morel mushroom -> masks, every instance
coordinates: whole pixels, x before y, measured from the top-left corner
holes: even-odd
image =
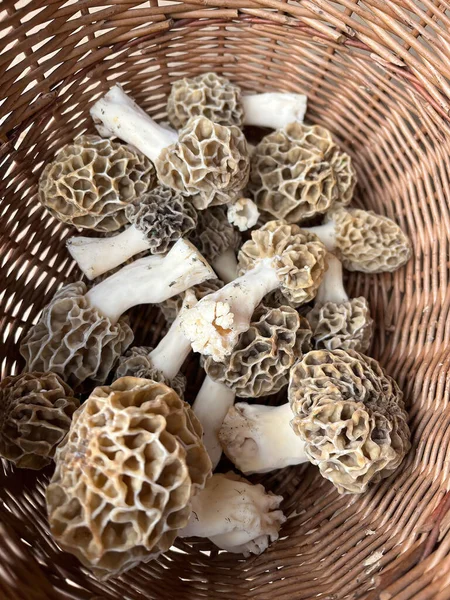
[[[142,562],[147,562],[170,548],[179,530],[187,525],[191,512],[190,504],[192,496],[203,488],[211,469],[211,464],[201,441],[201,427],[189,406],[177,396],[173,390],[161,383],[132,377],[123,377],[109,386],[96,388],[74,416],[69,433],[56,452],[56,470],[47,489],[46,498],[51,531],[57,542],[64,550],[73,554],[101,580],[119,575]]]
[[[182,312],[194,306],[198,302],[192,289],[188,289],[184,294],[184,300],[179,314],[172,324],[167,333],[154,349],[149,347],[132,347],[124,356],[119,358],[119,362],[115,374],[115,378],[120,378],[124,376],[131,376],[148,379],[166,384],[176,391],[179,396],[183,398],[186,382],[185,377],[179,372],[185,360],[191,351],[190,343],[181,332],[179,325]]]
[[[39,181],[39,199],[55,218],[69,225],[75,226],[78,230],[89,229],[101,232],[112,232],[121,228],[126,223],[125,208],[154,186],[156,175],[154,166],[142,153],[131,147],[92,135],[84,135],[62,148],[51,163],[45,167]]]
[[[283,498],[266,491],[261,484],[254,485],[233,473],[215,474],[206,483],[205,488],[192,499],[192,512],[190,520],[187,526],[179,532],[180,537],[207,537],[218,547],[233,553],[241,553],[247,556],[254,554],[258,555],[267,549],[270,543],[278,539],[280,527],[287,520],[279,508]]]
[[[234,391],[238,397],[256,398],[276,393],[288,384],[290,369],[298,359],[311,349],[311,330],[305,318],[300,316],[296,310],[288,306],[269,308],[261,304],[255,310],[248,330],[240,334],[232,353],[219,362],[207,356],[203,365],[206,372],[214,380],[224,384]],[[213,410],[214,402],[211,398],[209,409]]]
[[[248,198],[240,198],[235,203],[228,206],[227,216],[229,223],[237,227],[242,232],[254,227],[257,223],[260,216],[259,210],[254,202]]]
[[[40,469],[51,463],[57,446],[68,432],[73,414],[79,405],[78,399],[74,397],[73,390],[55,374],[50,372],[46,373],[34,372],[4,378],[0,384],[0,455],[20,468]]]
[[[110,237],[102,238],[84,237],[78,236],[69,238],[66,244],[69,251],[86,277],[91,280],[127,261],[131,257],[144,251],[149,251],[153,254],[159,254],[167,252],[174,243],[194,228],[197,223],[197,213],[192,204],[178,192],[164,186],[158,186],[127,206],[125,213],[130,225],[120,234]]]
[[[181,310],[185,296],[185,292],[171,297],[158,305],[162,312],[167,323],[171,325]],[[218,290],[223,286],[223,282],[216,278],[212,278],[189,289],[195,294],[197,301],[209,294]]]
[[[45,307],[37,324],[29,330],[19,349],[25,359],[27,370],[54,371],[74,387],[89,378],[95,382],[104,383],[118,357],[123,354],[133,340],[133,333],[125,320],[119,318],[125,311],[138,304],[157,303],[213,276],[213,272],[192,244],[181,239],[173,247],[167,255],[155,264],[152,256],[135,261],[87,291],[84,283],[80,282],[68,285],[57,292],[49,305]]]
[[[261,473],[309,461],[318,466],[322,476],[330,480],[341,493],[361,493],[367,490],[368,484],[389,476],[400,464],[410,447],[408,425],[401,392],[395,382],[387,376],[375,360],[351,350],[332,351],[310,351],[291,369],[289,389],[289,403],[276,407],[238,403],[230,409],[219,432],[219,438],[225,453],[243,473]]]
[[[166,127],[159,125],[130,98],[125,94],[120,86],[116,84],[106,95],[95,103],[90,111],[101,135],[114,135],[133,145],[146,155],[155,165],[160,182],[186,195],[195,196],[192,201],[196,207],[202,209],[214,204],[227,204],[237,198],[247,183],[249,175],[249,156],[245,138],[240,129],[234,126],[227,127],[214,123],[205,117],[200,116],[188,122],[178,134]]]
[[[408,238],[396,223],[387,217],[368,211],[352,208],[337,207],[326,215],[324,225],[308,228],[308,231],[315,233],[321,240],[330,252],[334,252],[342,262],[345,269],[351,271],[359,271],[367,273],[392,272],[405,264],[411,256],[411,244]]]
[[[239,248],[241,244],[241,236],[228,221],[224,207],[212,207],[198,213],[198,226],[189,234],[188,238],[196,247],[214,269],[220,279],[226,283],[231,281],[237,277],[237,265],[236,252]]]
[[[314,308],[306,314],[313,332],[313,344],[316,349],[326,349],[330,350],[341,349],[352,349],[365,354],[371,343],[373,331],[373,321],[370,315],[370,307],[365,297],[349,298],[343,285],[342,264],[334,255],[328,253],[327,260],[328,266],[317,293],[315,300]]]
[[[266,136],[256,147],[251,159],[251,170],[249,189],[258,208],[270,218],[284,219],[291,223],[297,223],[326,212],[337,202],[344,205],[351,201],[356,181],[356,174],[350,157],[339,149],[328,130],[317,125],[308,126],[295,122]]]
[[[363,493],[367,488],[368,484],[389,476],[397,469],[410,447],[410,434],[407,422],[408,416],[404,409],[403,396],[395,381],[385,373],[376,360],[360,354],[352,350],[340,350],[332,351],[319,350],[308,353],[291,370],[288,396],[294,416],[292,423],[294,430],[305,443],[305,451],[310,461],[319,467],[321,474],[335,485],[339,492]]]
[[[306,96],[293,93],[264,93],[248,95],[242,95],[239,87],[231,83],[225,78],[214,73],[210,72],[193,78],[184,78],[173,83],[167,105],[168,116],[172,125],[178,129],[182,127],[192,118],[202,115],[214,122],[224,125],[235,125],[239,127],[246,125],[252,125],[277,129],[295,120],[302,121],[306,110]]]
[[[239,265],[242,275],[216,292],[202,299],[195,307],[184,314],[181,323],[185,335],[191,340],[193,350],[212,357],[219,362],[232,353],[240,334],[248,330],[253,312],[264,296],[273,290],[280,288],[283,294],[298,305],[309,301],[314,297],[325,269],[326,250],[316,236],[303,233],[299,227],[278,221],[271,221],[258,230],[252,231],[252,238],[243,245],[239,254]]]

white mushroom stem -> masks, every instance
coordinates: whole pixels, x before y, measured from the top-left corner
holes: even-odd
[[[235,553],[252,554],[259,554],[265,550],[271,541],[275,541],[278,537],[281,525],[286,519],[279,507],[283,497],[268,493],[261,484],[254,485],[233,473],[213,475],[207,482],[205,488],[192,498],[192,511],[190,520],[185,528],[179,532],[179,537],[207,537],[218,547]]]
[[[182,292],[191,287],[211,278],[215,277],[215,273],[195,247],[184,239],[180,239],[162,260],[155,264],[152,256],[143,258],[126,266],[89,290],[86,295],[87,302],[101,313],[115,323],[126,310],[138,304],[156,304]]]
[[[260,215],[259,211],[255,203],[250,198],[240,198],[234,203],[228,206],[227,216],[229,223],[237,227],[241,231],[247,230],[253,227],[257,222]]]
[[[273,93],[265,93],[242,96],[242,102],[244,110],[244,124],[277,129],[282,128],[288,124],[295,121],[303,122],[307,104],[307,96],[299,94],[284,92],[280,93],[277,92]]]
[[[177,317],[172,324],[167,333],[158,344],[150,353],[149,356],[154,367],[160,371],[169,381],[175,378],[192,349],[190,342],[184,335],[180,328],[180,319],[183,312],[193,307],[198,302],[195,293],[191,290],[187,290],[184,298],[183,305]]]
[[[343,282],[343,271],[341,262],[333,255],[329,253],[327,256],[328,267],[320,284],[315,300],[315,304],[323,304],[327,302],[332,302],[337,304],[341,304],[349,300],[349,298],[345,290]]]
[[[134,225],[131,225],[120,234],[109,237],[102,238],[78,236],[72,237],[67,240],[66,245],[69,252],[87,278],[91,280],[103,274],[125,262],[133,256],[141,252],[148,250],[150,246],[149,241],[146,235]],[[155,265],[161,258],[154,256]]]
[[[264,296],[280,286],[280,281],[270,259],[263,259],[255,267],[217,291],[203,298],[195,307],[184,314],[181,321],[182,330],[190,340],[194,351],[213,356],[214,360],[221,360],[231,353],[241,333],[248,330],[253,312]]]
[[[230,247],[224,252],[213,260],[211,263],[211,265],[219,278],[225,283],[228,283],[236,279],[237,276],[238,266],[236,255],[232,247]]]
[[[308,461],[305,451],[305,445],[292,429],[290,423],[293,416],[289,403],[276,407],[261,405],[250,405],[241,401],[229,409],[219,433],[219,438],[224,451],[237,468],[245,474],[256,473],[263,473]]]
[[[178,133],[165,126],[159,125],[124,92],[120,85],[116,84],[100,99],[90,108],[90,113],[96,124],[99,134],[104,137],[115,136],[132,145],[154,162],[159,156],[163,149],[177,141]]]
[[[222,449],[219,441],[218,434],[224,419],[228,411],[235,401],[235,392],[222,383],[216,382],[207,375],[198,393],[193,405],[193,409],[203,428],[203,442],[212,462],[213,470],[217,465],[222,454]]]
[[[303,230],[316,234],[329,252],[333,252],[336,247],[336,231],[334,222],[331,220],[324,224],[319,226],[309,227],[302,227]]]

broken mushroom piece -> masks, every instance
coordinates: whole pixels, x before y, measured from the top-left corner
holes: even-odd
[[[56,468],[46,492],[47,509],[51,531],[56,541],[64,550],[73,554],[101,580],[121,574],[140,563],[149,561],[170,548],[179,530],[187,525],[191,512],[190,499],[204,487],[211,470],[211,463],[201,441],[201,426],[187,403],[181,400],[173,390],[161,383],[132,377],[124,377],[105,387],[97,387],[75,414],[69,433],[56,452]]]
[[[325,268],[326,250],[317,237],[304,233],[297,225],[290,225],[280,221],[271,221],[258,230],[252,231],[252,238],[243,245],[239,254],[239,268],[242,275],[216,292],[202,299],[195,307],[184,314],[181,323],[184,333],[191,341],[193,350],[207,356],[212,356],[214,360],[221,361],[233,351],[240,334],[248,330],[253,312],[264,296],[273,290],[280,288],[283,294],[298,306],[314,298]]]
[[[149,379],[169,385],[183,399],[187,379],[179,372],[185,360],[191,351],[191,344],[181,332],[179,325],[182,313],[197,304],[197,298],[191,288],[184,293],[184,300],[179,314],[172,324],[167,333],[155,348],[145,347],[133,347],[123,356],[119,358],[118,366],[115,373],[115,379],[125,376],[131,376]]]
[[[373,321],[370,315],[370,307],[365,297],[349,298],[343,284],[342,263],[334,256],[328,253],[327,260],[328,266],[317,293],[314,306],[306,315],[312,329],[313,346],[317,349],[325,349],[329,350],[342,349],[352,349],[362,353],[366,352],[370,345],[373,333]]]
[[[396,223],[387,217],[360,209],[337,207],[326,215],[324,225],[308,228],[308,231],[315,233],[321,240],[330,252],[334,252],[341,261],[345,269],[352,271],[358,271],[368,273],[393,272],[405,264],[411,256],[411,244],[408,238]]]
[[[168,254],[155,265],[152,256],[135,261],[87,291],[84,283],[80,282],[67,285],[56,293],[52,301],[44,309],[38,323],[29,330],[20,347],[20,351],[26,362],[26,370],[54,371],[71,385],[77,386],[87,379],[100,383],[104,382],[119,356],[123,354],[133,340],[133,333],[126,321],[119,318],[125,311],[138,304],[157,303],[213,276],[213,271],[191,243],[181,239],[173,247]]]
[[[290,369],[298,359],[311,349],[311,330],[306,319],[300,316],[296,310],[288,306],[269,308],[260,304],[253,314],[249,328],[246,332],[241,333],[232,353],[219,362],[210,357],[205,358],[203,366],[209,377],[233,390],[238,397],[256,398],[277,393],[288,384]],[[213,398],[209,404],[213,411]]]
[[[250,198],[239,198],[236,202],[228,206],[227,216],[229,223],[235,226],[242,232],[252,228],[257,224],[260,214],[256,205]]]
[[[234,126],[227,127],[217,124],[202,116],[190,120],[179,133],[158,124],[129,97],[124,93],[120,85],[116,84],[99,100],[93,105],[90,112],[98,126],[99,134],[107,136],[114,135],[135,146],[155,164],[160,183],[164,184],[186,195],[195,196],[194,205],[198,208],[203,209],[210,205],[227,204],[237,198],[248,182],[249,172],[249,156],[245,138],[240,129]]]
[[[19,468],[40,469],[51,463],[57,446],[68,432],[73,414],[79,405],[79,400],[75,398],[72,389],[53,373],[32,372],[4,378],[0,384],[0,456],[12,462]]]
[[[356,181],[356,175],[350,156],[340,150],[333,140],[329,130],[316,125],[308,126],[294,122],[266,136],[256,147],[252,155],[249,189],[258,208],[270,218],[284,219],[290,223],[298,223],[328,211],[337,201],[344,206],[351,201]]]
[[[198,213],[198,223],[196,228],[189,234],[188,238],[211,265],[216,272],[218,276],[223,282],[228,283],[237,277],[237,264],[236,253],[241,245],[241,236],[228,221],[224,207],[212,207]]]
[[[279,507],[283,498],[266,491],[261,484],[254,485],[230,471],[226,474],[214,474],[206,483],[205,487],[192,500],[192,512],[188,525],[178,533],[180,537],[207,537],[218,547],[233,553],[241,553],[247,556],[254,554],[259,555],[267,549],[270,543],[278,540],[280,527],[287,520]]]
[[[224,125],[235,125],[239,127],[250,125],[277,129],[295,120],[302,121],[306,110],[306,96],[289,92],[277,93],[264,93],[248,95],[242,95],[240,88],[225,78],[214,73],[210,72],[193,78],[184,78],[173,83],[167,105],[168,116],[171,123],[177,129],[181,128],[191,119],[197,116],[202,115],[214,122]]]
[[[230,408],[224,418],[218,433],[219,441],[224,452],[233,464],[244,474],[263,473],[307,462],[308,458],[305,452],[305,444],[294,431],[290,424],[293,414],[289,403],[278,406],[271,406],[254,404],[250,405],[244,402],[239,402]]]
[[[317,350],[307,354],[291,370],[288,396],[293,415],[292,426],[305,444],[305,452],[311,462],[319,467],[322,476],[332,481],[340,493],[363,493],[370,483],[389,476],[397,469],[410,447],[410,434],[407,422],[408,416],[404,409],[403,396],[395,381],[387,375],[375,360],[351,350]]]
[[[98,238],[77,236],[69,238],[66,243],[67,249],[87,278],[91,280],[127,261],[131,257],[144,251],[149,251],[153,254],[159,254],[167,252],[176,241],[195,228],[197,221],[197,212],[190,202],[178,192],[164,186],[158,186],[127,206],[125,213],[130,224],[123,232],[111,237]]]
[[[161,310],[168,325],[170,326],[176,318],[182,307],[185,296],[185,291],[183,293],[173,296],[158,305]],[[218,290],[223,286],[223,282],[216,278],[212,278],[189,289],[195,294],[197,301],[209,294]]]
[[[39,200],[50,212],[57,219],[80,230],[87,229],[108,233],[119,229],[126,223],[125,208],[154,186],[156,179],[155,167],[142,153],[135,149],[94,135],[84,135],[62,148],[51,163],[45,166],[39,181]]]

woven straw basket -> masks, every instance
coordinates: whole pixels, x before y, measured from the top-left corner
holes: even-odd
[[[154,116],[164,119],[166,97],[174,80],[208,71],[222,73],[248,91],[289,90],[309,95],[308,122],[325,124],[353,158],[358,174],[356,204],[394,218],[411,237],[415,251],[408,265],[396,273],[373,276],[352,273],[347,284],[351,294],[369,298],[377,327],[372,353],[398,381],[407,396],[414,446],[398,472],[361,496],[341,495],[311,467],[290,468],[260,478],[267,488],[284,496],[284,511],[291,516],[282,529],[280,539],[259,557],[245,558],[216,550],[208,541],[178,541],[169,553],[108,583],[98,583],[74,558],[60,551],[49,535],[43,496],[51,468],[37,474],[3,465],[0,486],[0,599],[5,600],[240,600],[363,599],[377,600],[450,600],[450,502],[447,493],[450,458],[449,249],[450,245],[450,4],[436,0],[341,0],[297,0],[191,0],[171,5],[165,1],[103,0],[1,0],[0,5],[0,113],[1,249],[0,286],[2,375],[19,372],[23,365],[17,349],[20,339],[61,284],[80,278],[65,250],[65,239],[74,232],[53,219],[37,202],[36,189],[42,166],[62,146],[87,129],[93,132],[88,107],[117,80]],[[131,316],[138,342],[153,346],[165,324],[157,308],[133,309]],[[194,357],[186,367],[193,395],[203,378]]]

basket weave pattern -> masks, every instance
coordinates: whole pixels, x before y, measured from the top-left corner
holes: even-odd
[[[450,326],[449,249],[450,239],[450,29],[449,4],[435,0],[341,0],[304,0],[287,4],[279,0],[191,0],[172,5],[126,0],[87,0],[73,4],[59,0],[3,1],[0,6],[0,187],[1,204],[0,299],[2,376],[19,372],[23,365],[17,350],[20,339],[61,284],[80,278],[65,249],[65,240],[75,232],[52,218],[37,202],[37,182],[44,163],[75,136],[93,129],[87,109],[117,80],[151,115],[162,119],[172,81],[212,70],[225,75],[247,91],[289,90],[309,95],[308,121],[324,124],[351,155],[358,172],[357,205],[394,218],[413,240],[415,254],[407,266],[396,273],[373,276],[351,273],[348,284],[350,295],[368,297],[377,328],[371,352],[404,389],[410,413],[413,447],[396,476],[380,483],[363,496],[341,496],[311,467],[295,467],[254,479],[285,498],[283,509],[292,516],[283,527],[280,540],[261,556],[246,559],[216,550],[209,542],[176,541],[176,547],[159,559],[107,583],[96,582],[73,558],[59,551],[49,535],[43,497],[50,470],[37,475],[3,465],[0,484],[0,596],[6,600],[139,600],[164,600],[299,599],[450,600],[450,503],[447,491],[450,449]],[[158,309],[138,308],[130,313],[137,343],[154,346],[165,324]],[[191,400],[202,379],[195,358],[187,366]]]

